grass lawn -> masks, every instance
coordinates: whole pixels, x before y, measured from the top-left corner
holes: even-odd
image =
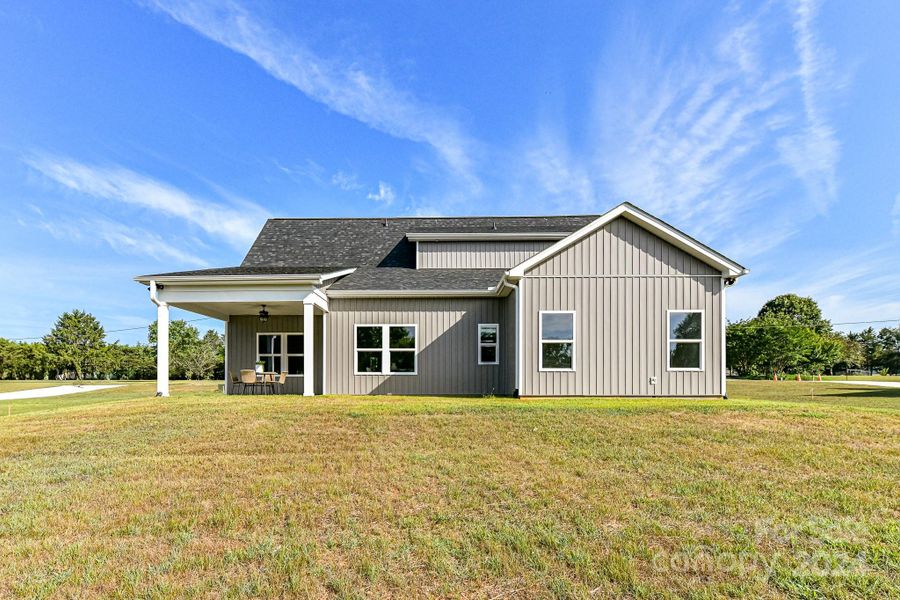
[[[630,597],[673,596],[900,596],[900,390],[789,382],[739,381],[729,383],[731,400],[539,399],[224,397],[209,383],[175,383],[171,399],[154,399],[152,382],[72,397],[12,402],[12,417],[0,411],[0,596],[241,597],[305,596]]]

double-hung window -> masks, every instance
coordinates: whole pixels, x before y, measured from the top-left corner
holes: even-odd
[[[478,324],[478,365],[495,365],[499,364],[499,324]]]
[[[540,346],[540,371],[570,371],[575,370],[574,364],[575,350],[575,311],[540,311],[539,316]]]
[[[416,374],[417,360],[417,325],[356,325],[355,330],[355,348],[356,374]]]
[[[279,373],[286,370],[289,375],[299,376],[303,374],[304,357],[303,350],[303,334],[297,333],[258,333],[257,338],[257,362],[263,362],[263,371]]]
[[[703,335],[703,311],[697,310],[671,310],[667,311],[668,319],[668,371],[703,371],[704,340]]]

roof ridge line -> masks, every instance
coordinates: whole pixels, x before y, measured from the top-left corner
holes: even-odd
[[[463,216],[408,216],[378,217],[270,217],[267,221],[290,221],[294,220],[309,221],[319,220],[323,221],[344,220],[348,221],[353,220],[360,221],[369,220],[373,221],[394,220],[415,220],[438,219],[498,219],[521,218],[558,218],[591,217],[597,218],[603,215],[601,214],[575,214],[553,215],[485,215]]]

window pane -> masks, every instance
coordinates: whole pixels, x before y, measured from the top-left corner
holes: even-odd
[[[481,326],[480,331],[480,341],[483,343],[497,343],[497,326]]]
[[[492,345],[490,346],[480,346],[480,359],[482,363],[493,363],[497,362],[497,347]]]
[[[542,367],[554,369],[572,369],[572,357],[573,343],[544,343],[542,346]]]
[[[359,351],[361,352],[357,352],[357,372],[361,372],[382,373],[382,351],[372,352]]]
[[[287,359],[288,369],[288,373],[292,375],[303,375],[304,361],[303,357],[297,356],[289,356]]]
[[[395,373],[400,373],[415,372],[415,353],[410,351],[390,351],[390,372]]]
[[[304,351],[303,346],[303,334],[297,335],[292,334],[287,336],[287,354],[303,354]]]
[[[695,312],[670,312],[669,331],[669,335],[670,339],[690,339],[697,340],[701,339],[702,333],[702,318],[701,313]]]
[[[541,315],[542,321],[542,339],[547,340],[570,340],[574,338],[574,315],[571,313],[545,313]]]
[[[670,368],[700,368],[700,355],[701,343],[684,343],[670,342]]]
[[[376,348],[380,349],[382,346],[382,329],[379,325],[374,327],[368,326],[363,327],[358,327],[356,331],[356,340],[357,348]]]
[[[390,348],[415,348],[415,328],[411,327],[401,327],[393,326],[389,328]]]
[[[267,372],[280,372],[281,366],[281,355],[275,356],[261,356],[260,359],[264,364],[262,369]]]
[[[276,354],[281,352],[281,335],[260,335],[258,339],[258,354]]]

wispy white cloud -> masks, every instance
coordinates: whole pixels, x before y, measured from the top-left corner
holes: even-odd
[[[541,133],[536,141],[525,153],[525,163],[528,167],[527,171],[535,180],[537,192],[532,187],[525,193],[533,197],[537,196],[555,205],[556,210],[569,213],[588,212],[595,209],[597,200],[593,183],[585,165],[574,159],[562,133],[547,131]]]
[[[379,182],[377,192],[369,193],[367,196],[368,199],[384,204],[386,206],[393,204],[396,196],[392,187],[383,181]]]
[[[831,53],[820,43],[813,26],[813,21],[818,8],[818,0],[797,0],[793,3],[795,44],[799,62],[798,76],[800,80],[806,124],[797,134],[781,138],[779,147],[786,161],[806,185],[810,196],[820,210],[824,210],[835,199],[837,192],[836,168],[840,155],[840,145],[822,104],[823,97],[833,90],[837,82],[830,73]]]
[[[103,242],[120,254],[148,256],[161,260],[170,260],[180,264],[203,267],[209,265],[205,260],[171,243],[158,234],[141,228],[126,225],[102,218],[91,219],[83,218],[78,219],[62,218],[51,220],[41,220],[36,222],[37,226],[57,239],[85,243]]]
[[[367,72],[357,64],[317,55],[301,41],[266,23],[237,1],[223,2],[212,0],[179,1],[167,0],[148,0],[151,5],[202,35],[232,50],[248,57],[274,77],[296,88],[310,98],[341,114],[359,121],[372,128],[398,138],[424,143],[432,147],[448,166],[474,189],[481,186],[474,172],[472,156],[473,142],[454,119],[397,87],[384,75]]]
[[[542,125],[518,156],[530,169],[519,169],[524,194],[542,207],[549,200],[562,207],[587,211],[602,210],[623,200],[632,201],[744,260],[772,249],[795,235],[805,221],[822,212],[837,197],[836,168],[841,148],[826,111],[835,84],[831,80],[824,51],[814,32],[815,5],[800,1],[795,10],[787,10],[782,3],[767,3],[750,14],[740,10],[727,11],[711,22],[709,34],[673,48],[650,42],[637,26],[621,26],[619,38],[610,41],[599,73],[593,120],[582,124],[577,136],[547,135],[547,131],[566,131],[558,117]],[[794,52],[782,52],[784,38],[796,40]]]
[[[347,173],[343,171],[338,171],[332,175],[331,183],[343,191],[356,191],[362,189],[363,185],[358,180],[358,178],[355,174]]]
[[[89,165],[69,158],[40,155],[24,159],[26,163],[47,177],[69,189],[93,197],[136,206],[173,217],[200,228],[210,235],[223,239],[235,247],[243,249],[254,239],[262,223],[268,216],[266,211],[253,203],[237,201],[227,205],[198,198],[170,185],[119,166],[105,166]]]

